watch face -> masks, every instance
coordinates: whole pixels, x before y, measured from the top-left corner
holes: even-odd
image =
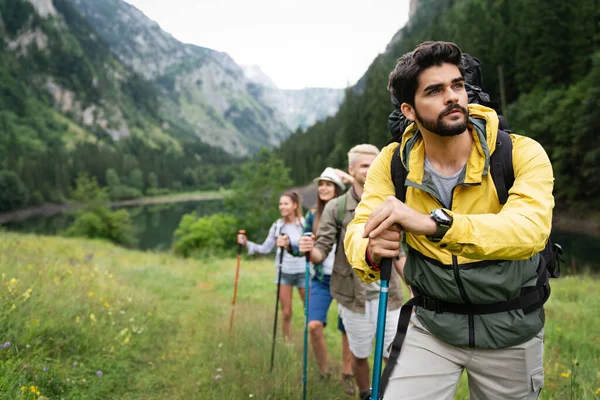
[[[441,223],[446,225],[450,225],[452,221],[450,217],[446,214],[446,212],[441,209],[437,209],[432,212],[434,218]]]

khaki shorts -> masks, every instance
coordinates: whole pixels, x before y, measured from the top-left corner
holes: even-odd
[[[533,338],[519,345],[503,349],[482,349],[464,348],[453,346],[436,338],[425,329],[413,314],[413,325],[409,326],[399,359],[392,373],[383,400],[415,400],[419,399],[436,400],[452,400],[463,370],[467,371],[470,396],[470,400],[530,400],[537,399],[543,386],[544,377],[543,370],[543,329]]]

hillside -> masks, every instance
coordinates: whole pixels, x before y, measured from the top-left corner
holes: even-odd
[[[108,46],[66,0],[0,0],[0,153],[0,170],[15,172],[26,188],[24,203],[35,204],[46,201],[61,202],[69,195],[76,174],[84,172],[96,177],[104,186],[107,169],[115,169],[123,184],[133,184],[131,177],[135,174],[139,191],[151,185],[172,189],[207,187],[215,188],[231,180],[226,164],[235,167],[235,162],[223,151],[205,144],[190,130],[173,124],[161,117],[159,94],[154,85],[132,70],[115,57]]]
[[[501,1],[473,0],[458,1],[446,0],[413,0],[410,22],[394,36],[386,51],[375,59],[355,88],[348,90],[345,99],[336,115],[311,127],[306,132],[293,135],[280,146],[278,153],[286,162],[296,183],[303,184],[316,176],[327,166],[345,166],[347,150],[357,143],[369,142],[381,147],[391,138],[386,127],[388,116],[393,110],[387,86],[388,76],[400,56],[426,40],[453,40],[466,52],[480,59],[482,63],[484,88],[490,95],[497,109],[504,114],[515,133],[533,137],[544,146],[553,163],[555,178],[555,196],[558,208],[583,214],[600,208],[600,176],[596,167],[600,160],[600,138],[597,134],[600,124],[600,112],[597,106],[600,88],[600,6],[597,0],[576,0],[571,2],[530,0]],[[503,75],[507,108],[500,110],[500,71]]]

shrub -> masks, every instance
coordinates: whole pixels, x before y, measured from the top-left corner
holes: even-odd
[[[65,233],[66,236],[106,239],[118,244],[127,245],[134,245],[136,241],[135,229],[133,227],[130,214],[125,210],[112,211],[107,207],[108,197],[105,189],[99,187],[95,178],[90,178],[85,174],[81,174],[76,181],[76,188],[73,196],[75,200],[86,203],[84,208],[76,213],[76,218],[73,224],[69,227]]]
[[[183,216],[178,228],[174,234],[176,240],[173,246],[175,253],[187,257],[191,256],[196,257],[207,256],[226,253],[234,253],[236,248],[237,220],[234,216],[227,214],[220,213],[198,218],[195,212]]]

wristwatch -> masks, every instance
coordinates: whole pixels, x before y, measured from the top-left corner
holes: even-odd
[[[433,242],[439,242],[450,228],[453,222],[453,218],[446,213],[443,209],[435,209],[430,213],[430,217],[434,220],[437,226],[436,232],[432,235],[427,237],[427,239]]]

